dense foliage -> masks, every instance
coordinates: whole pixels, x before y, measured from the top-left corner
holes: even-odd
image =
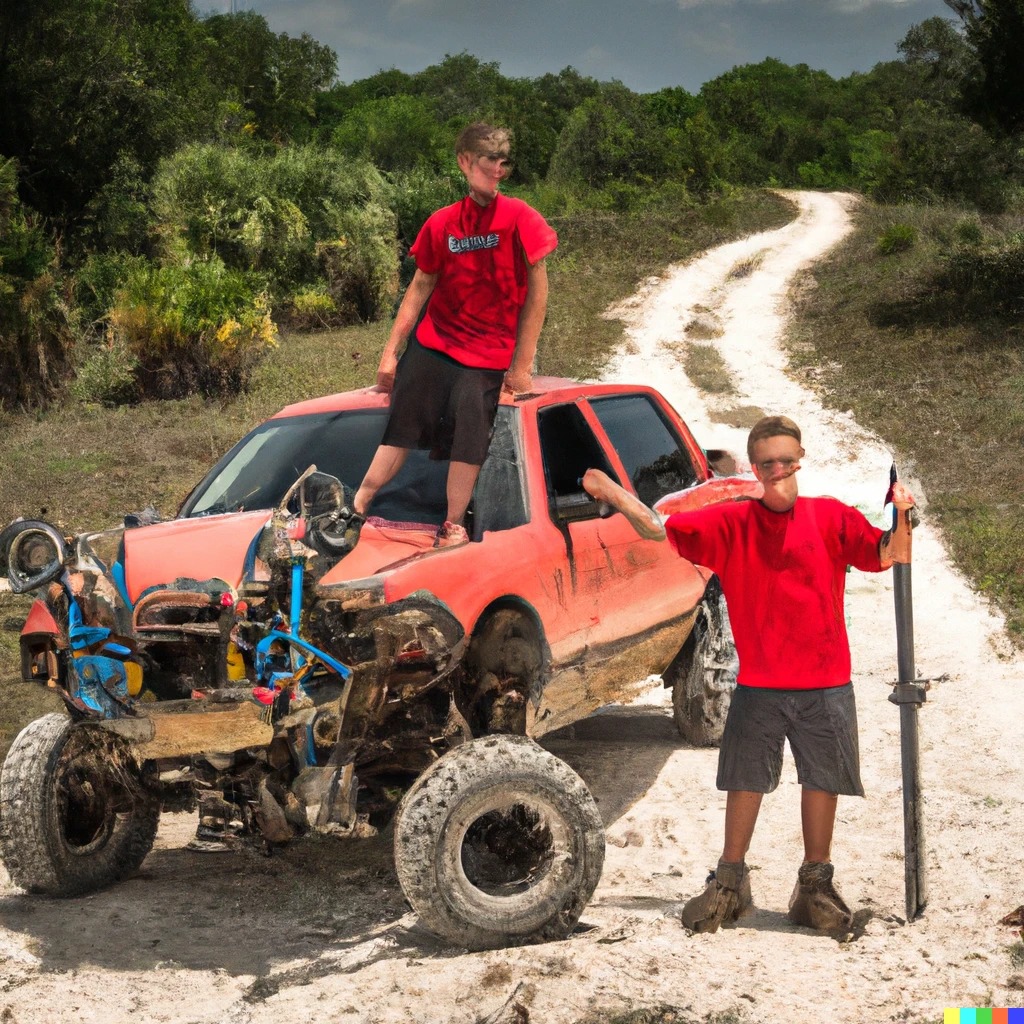
[[[472,118],[489,118],[513,129],[516,165],[509,183],[554,217],[584,208],[635,213],[657,203],[719,194],[733,184],[857,189],[888,202],[954,201],[990,212],[1019,206],[1024,96],[1018,56],[1024,51],[1024,0],[947,0],[961,22],[934,17],[912,28],[899,45],[899,58],[842,79],[773,59],[734,68],[692,93],[676,86],[641,96],[618,82],[599,82],[570,68],[531,79],[506,77],[498,66],[462,52],[412,75],[393,68],[353,83],[338,83],[334,52],[310,37],[274,33],[254,11],[202,18],[187,0],[7,0],[0,9],[0,342],[5,368],[0,400],[21,403],[43,400],[79,365],[78,395],[110,400],[138,393],[235,386],[244,380],[209,343],[227,320],[247,324],[258,297],[264,314],[311,327],[379,318],[394,306],[401,255],[431,211],[463,194],[451,146],[459,129]],[[219,296],[207,314],[186,317],[176,304],[190,287]],[[192,358],[208,360],[212,372],[170,366]],[[1002,257],[990,253],[983,278],[990,281]],[[126,316],[131,301],[145,306],[145,316]]]

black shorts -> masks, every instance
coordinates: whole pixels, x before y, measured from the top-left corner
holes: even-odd
[[[388,422],[381,443],[388,446],[429,450],[432,458],[482,465],[487,455],[505,371],[466,367],[421,345],[414,337],[410,337],[397,369]]]
[[[852,683],[841,686],[817,689],[781,689],[738,685],[734,690],[720,747],[717,788],[726,791],[772,792],[779,784],[783,758],[784,741],[788,738],[796,763],[799,782],[808,789],[847,795],[864,796],[859,769],[859,746],[855,699]]]

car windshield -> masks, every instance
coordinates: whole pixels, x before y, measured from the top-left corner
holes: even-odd
[[[311,414],[276,418],[261,424],[228,452],[187,499],[179,515],[189,517],[275,508],[296,479],[312,463],[322,472],[338,477],[352,492],[358,487],[381,440],[387,419],[387,409],[375,409]],[[514,410],[504,406],[498,410],[493,441],[473,498],[477,531],[520,525],[526,518],[513,425]],[[387,520],[439,525],[445,520],[448,462],[431,460],[428,452],[413,450],[395,478],[378,493],[369,512]]]

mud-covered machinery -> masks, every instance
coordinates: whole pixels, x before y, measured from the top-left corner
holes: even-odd
[[[340,482],[309,467],[251,539],[240,584],[180,577],[129,599],[123,529],[67,539],[46,522],[18,521],[0,535],[0,560],[14,592],[40,591],[21,636],[24,678],[44,682],[62,697],[71,715],[50,715],[31,724],[13,744],[0,783],[3,816],[0,850],[14,881],[31,890],[65,895],[107,884],[136,868],[152,844],[160,807],[201,808],[201,837],[279,843],[311,829],[363,835],[392,810],[404,789],[394,782],[403,772],[405,784],[448,749],[452,736],[468,730],[448,692],[433,700],[429,692],[461,655],[462,627],[441,607],[425,597],[383,610],[383,595],[366,586],[307,603],[324,571],[346,553]],[[326,638],[334,650],[305,638],[312,632]],[[366,763],[366,779],[361,787],[356,762]]]

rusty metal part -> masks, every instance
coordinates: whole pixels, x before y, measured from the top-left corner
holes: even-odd
[[[166,702],[154,706],[153,712],[144,716],[97,722],[97,727],[117,734],[132,742],[139,757],[144,760],[181,757],[209,752],[226,753],[269,744],[274,736],[273,726],[264,720],[263,708],[253,703],[203,705],[201,710],[179,710],[168,707],[179,702]]]
[[[615,702],[627,701],[643,690],[648,676],[661,673],[666,669],[687,639],[697,614],[696,607],[683,616],[655,627],[639,636],[586,650],[579,660],[556,670],[545,684],[538,703],[528,702],[526,714],[526,735],[535,738],[574,722],[600,707]]]

